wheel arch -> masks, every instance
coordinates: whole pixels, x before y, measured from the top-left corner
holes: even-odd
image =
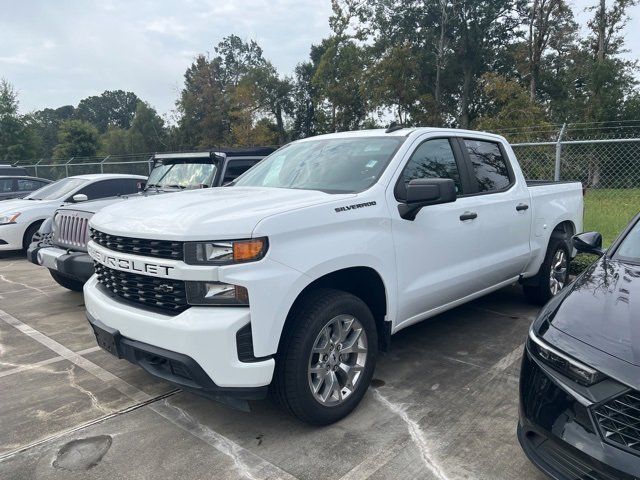
[[[353,266],[344,268],[327,273],[314,280],[301,290],[290,308],[283,326],[278,348],[279,352],[286,335],[293,325],[295,312],[302,299],[309,293],[320,288],[329,288],[347,292],[361,299],[369,308],[373,314],[378,332],[379,348],[384,351],[388,348],[391,332],[391,322],[386,321],[388,310],[388,292],[383,279],[379,272],[372,267],[364,266]]]

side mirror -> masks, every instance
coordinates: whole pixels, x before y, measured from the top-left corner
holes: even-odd
[[[602,235],[598,232],[586,232],[573,236],[573,247],[579,252],[584,253],[595,254],[601,256],[606,252],[602,248]]]
[[[432,205],[455,202],[457,194],[455,184],[452,179],[444,178],[436,178],[432,179],[415,179],[410,181],[406,188],[405,198],[401,199],[402,203],[398,207],[400,215],[403,219],[413,221],[421,208]]]
[[[88,201],[88,198],[86,194],[75,194],[72,198],[73,202],[77,203],[84,202]]]

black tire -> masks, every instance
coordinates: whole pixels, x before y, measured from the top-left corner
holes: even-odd
[[[562,238],[555,238],[551,237],[549,244],[544,260],[537,275],[528,283],[523,286],[524,294],[528,301],[537,305],[543,305],[553,297],[551,282],[551,271],[553,267],[553,261],[559,251],[563,252],[567,261],[566,268],[563,276],[564,280],[563,289],[569,282],[569,267],[571,250],[566,239]]]
[[[271,394],[280,407],[304,422],[316,425],[325,425],[333,423],[345,417],[359,404],[366,392],[374,371],[378,345],[378,338],[375,320],[368,306],[359,298],[346,292],[329,289],[318,289],[306,295],[298,304],[292,314],[290,326],[284,334],[277,358],[273,381],[271,387]],[[312,348],[320,332],[333,319],[344,314],[353,316],[360,322],[366,335],[367,347],[366,360],[360,377],[350,395],[337,405],[331,406],[324,405],[314,398],[309,382],[309,363]]]
[[[27,229],[24,235],[23,240],[23,250],[26,252],[33,240],[35,235],[38,231],[42,222],[37,222],[30,225]]]
[[[61,274],[53,270],[49,269],[49,271],[52,277],[58,284],[67,289],[77,292],[82,292],[83,290],[84,282],[78,280]]]

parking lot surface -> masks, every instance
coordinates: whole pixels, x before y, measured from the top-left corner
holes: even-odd
[[[307,426],[277,410],[269,401],[251,403],[251,412],[238,411],[179,390],[154,379],[140,369],[99,350],[84,315],[83,297],[58,286],[44,269],[31,265],[21,255],[0,255],[0,479],[146,479],[150,478],[345,479],[544,479],[525,457],[516,440],[518,374],[523,342],[537,309],[526,304],[519,288],[508,288],[409,328],[393,337],[390,351],[379,356],[374,384],[354,414],[332,426],[321,428]]]

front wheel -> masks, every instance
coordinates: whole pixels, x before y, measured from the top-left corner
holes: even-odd
[[[338,421],[350,413],[361,401],[370,383],[375,366],[378,340],[375,321],[367,305],[356,296],[336,290],[322,289],[308,294],[301,302],[291,318],[292,324],[283,341],[276,365],[272,393],[279,404],[286,410],[305,422],[317,425],[325,425]]]
[[[569,273],[570,251],[569,247],[565,239],[561,238],[552,238],[550,242],[542,265],[532,284],[523,285],[523,290],[526,297],[530,302],[539,305],[543,305],[554,296],[558,294],[569,282]]]

